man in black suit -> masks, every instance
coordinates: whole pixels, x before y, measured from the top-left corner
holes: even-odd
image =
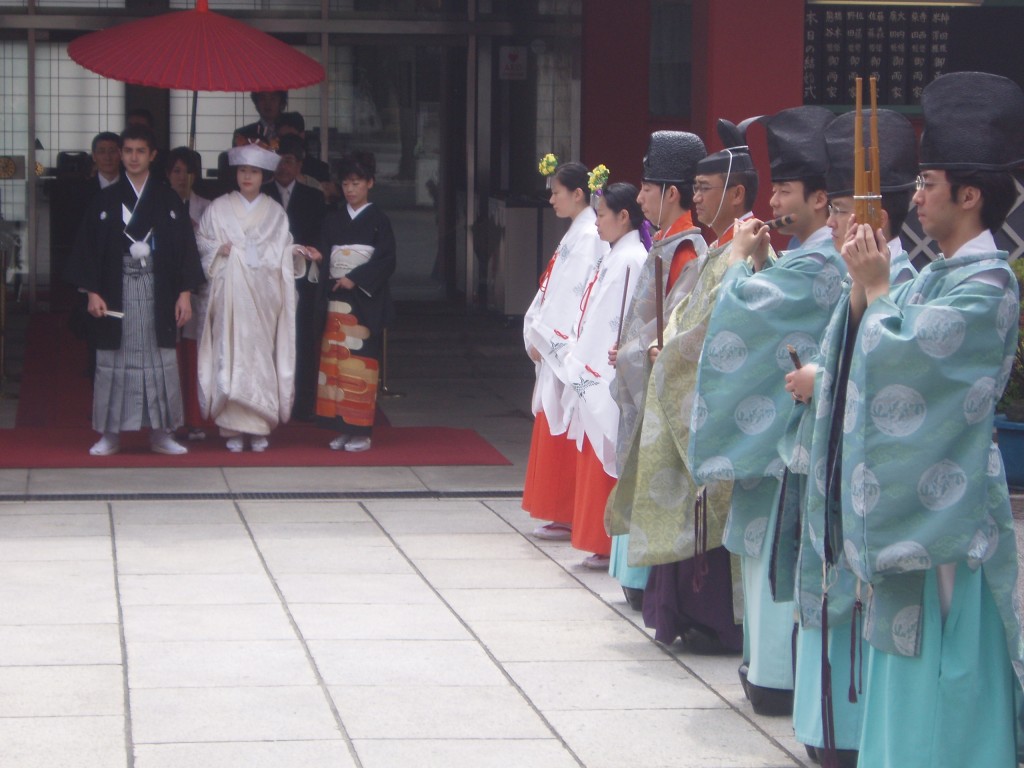
[[[119,181],[121,177],[121,137],[116,133],[105,131],[94,136],[91,146],[91,155],[93,163],[93,174],[87,179],[66,179],[61,181],[61,187],[54,195],[66,203],[55,207],[70,214],[67,218],[75,220],[64,231],[69,233],[77,232],[84,214],[100,191]],[[85,292],[77,292],[71,301],[72,305],[69,320],[69,327],[76,337],[87,341],[89,346],[89,362],[85,374],[91,379],[95,372],[96,349],[88,337],[88,327],[87,296]],[[54,247],[51,251],[51,259],[55,262],[56,272],[62,275],[67,271],[72,242],[68,241],[67,247]]]
[[[285,208],[294,242],[299,245],[320,246],[322,224],[326,211],[323,194],[317,190],[297,181],[305,154],[304,143],[298,136],[286,135],[280,138],[278,153],[281,158],[273,180],[263,187],[263,191]],[[296,311],[296,332],[297,336],[296,355],[295,398],[292,417],[299,420],[311,420],[315,409],[318,366],[317,336],[314,332],[314,308],[316,297],[316,284],[310,280],[317,278],[315,264],[306,267],[312,274],[306,274],[296,280],[298,299]]]
[[[118,181],[121,173],[121,140],[119,135],[112,132],[101,132],[94,137],[91,148],[92,157],[96,172],[92,192],[96,192]]]
[[[288,101],[288,90],[279,90],[277,91],[251,92],[250,97],[259,115],[259,121],[238,128],[235,133],[251,140],[259,140],[269,144],[277,137],[276,121],[286,109]]]
[[[276,122],[277,135],[279,139],[287,135],[294,135],[303,140],[304,148],[306,138],[304,117],[298,112],[285,112],[280,115]],[[328,164],[306,153],[302,163],[301,173],[321,183],[330,183],[330,174]]]

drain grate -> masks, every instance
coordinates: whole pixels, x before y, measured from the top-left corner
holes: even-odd
[[[433,500],[456,499],[513,499],[521,497],[522,489],[508,490],[410,491],[368,491],[254,492],[177,493],[107,493],[25,494],[0,494],[0,502],[122,501],[213,501],[278,500],[283,501],[306,500],[345,500],[418,499]]]

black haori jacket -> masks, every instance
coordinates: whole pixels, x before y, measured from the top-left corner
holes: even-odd
[[[158,346],[166,348],[175,348],[177,337],[175,305],[180,292],[197,290],[205,281],[187,208],[174,191],[151,173],[131,220],[129,231],[136,240],[141,240],[151,231],[150,244],[154,275],[154,318]],[[123,178],[98,194],[83,219],[67,269],[66,278],[80,289],[100,294],[110,310],[123,311],[123,257],[132,242],[125,234],[121,205],[132,209],[137,200],[131,182]],[[89,337],[97,349],[117,349],[121,346],[122,320],[113,318],[96,318],[89,316]]]

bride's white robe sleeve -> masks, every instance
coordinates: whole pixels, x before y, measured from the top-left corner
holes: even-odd
[[[214,200],[204,215],[196,235],[203,267],[210,284],[210,299],[199,348],[200,401],[204,413],[224,429],[253,434],[268,434],[278,423],[288,421],[294,398],[296,297],[294,280],[303,274],[304,260],[294,254],[286,214],[279,204],[262,195],[250,209],[238,192]],[[217,254],[223,243],[231,245],[228,255]]]

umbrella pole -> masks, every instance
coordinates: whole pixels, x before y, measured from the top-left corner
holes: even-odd
[[[197,121],[198,90],[193,90],[192,97],[192,106],[191,123],[188,144],[189,149],[194,151],[195,149]]]

